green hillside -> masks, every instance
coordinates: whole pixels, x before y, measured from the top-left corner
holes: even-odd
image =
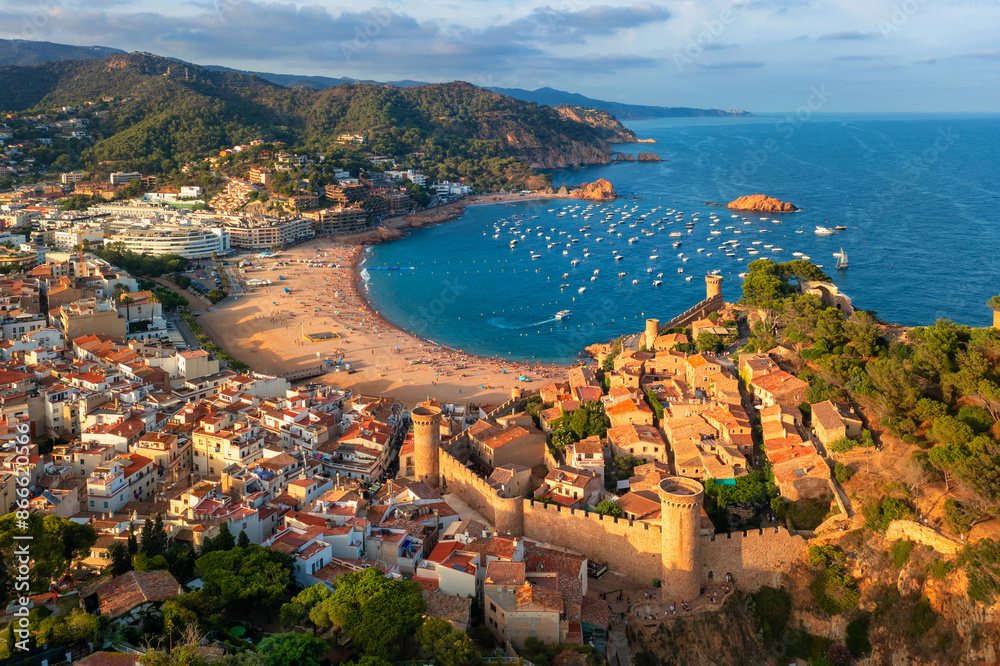
[[[31,67],[0,67],[0,89],[11,92],[0,97],[0,110],[11,112],[41,112],[68,105],[78,106],[95,101],[85,112],[107,111],[90,123],[95,137],[81,153],[78,166],[100,171],[134,169],[152,173],[164,173],[185,162],[205,157],[227,147],[256,139],[285,142],[290,148],[339,155],[360,147],[346,147],[336,141],[341,134],[365,134],[365,152],[395,157],[401,164],[431,169],[437,177],[469,177],[480,187],[496,187],[527,178],[533,168],[554,168],[576,164],[605,163],[610,151],[608,125],[623,129],[613,117],[603,114],[598,122],[569,119],[550,107],[524,102],[461,82],[402,88],[380,85],[346,84],[319,90],[284,87],[254,76],[228,71],[214,71],[146,54],[126,54],[97,60],[49,62]]]

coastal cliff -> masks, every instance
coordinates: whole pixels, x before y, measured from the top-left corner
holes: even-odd
[[[610,143],[633,143],[639,141],[635,133],[622,125],[611,113],[604,111],[579,106],[563,105],[554,108],[558,115],[564,119],[582,123],[597,129],[602,137]]]
[[[593,201],[608,201],[616,199],[617,195],[611,183],[605,179],[600,179],[592,183],[584,183],[577,189],[573,190],[572,194],[578,198]]]
[[[726,208],[733,210],[774,213],[793,212],[800,210],[797,206],[762,194],[757,194],[740,197],[726,205]]]

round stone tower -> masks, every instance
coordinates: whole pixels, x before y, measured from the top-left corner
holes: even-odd
[[[422,481],[435,488],[439,487],[439,460],[441,409],[432,406],[420,405],[412,409],[411,414],[414,431],[414,469],[416,480]]]
[[[668,477],[659,483],[662,528],[661,539],[661,575],[664,600],[692,601],[700,595],[702,565],[700,551],[700,518],[704,492],[701,482],[679,477]]]
[[[523,395],[523,390],[519,387],[516,386],[511,388],[511,398],[515,400],[519,400]]]
[[[645,338],[645,346],[647,350],[651,352],[654,351],[654,345],[656,337],[657,337],[660,323],[658,319],[646,319]]]
[[[706,299],[710,299],[717,295],[721,295],[721,285],[723,281],[723,277],[716,275],[706,275],[705,279],[706,285]]]

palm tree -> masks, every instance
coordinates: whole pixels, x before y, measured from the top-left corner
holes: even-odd
[[[118,305],[126,305],[126,321],[128,325],[130,318],[130,312],[128,306],[134,302],[133,298],[127,294],[123,294],[118,300]]]

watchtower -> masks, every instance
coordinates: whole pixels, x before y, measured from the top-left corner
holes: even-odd
[[[654,345],[659,329],[659,319],[646,319],[645,338],[645,346],[647,350],[651,352],[654,351]]]
[[[705,276],[706,288],[706,299],[710,299],[718,295],[721,295],[721,285],[723,281],[722,277],[718,275],[710,275]]]
[[[668,477],[659,483],[659,493],[661,504],[661,576],[665,599],[692,601],[700,595],[701,573],[700,538],[700,527],[701,511],[704,493],[702,484],[697,481],[680,477]]]
[[[414,431],[414,471],[417,480],[425,482],[432,487],[437,488],[440,482],[439,465],[441,410],[436,407],[425,405],[420,405],[412,409],[411,414]]]

